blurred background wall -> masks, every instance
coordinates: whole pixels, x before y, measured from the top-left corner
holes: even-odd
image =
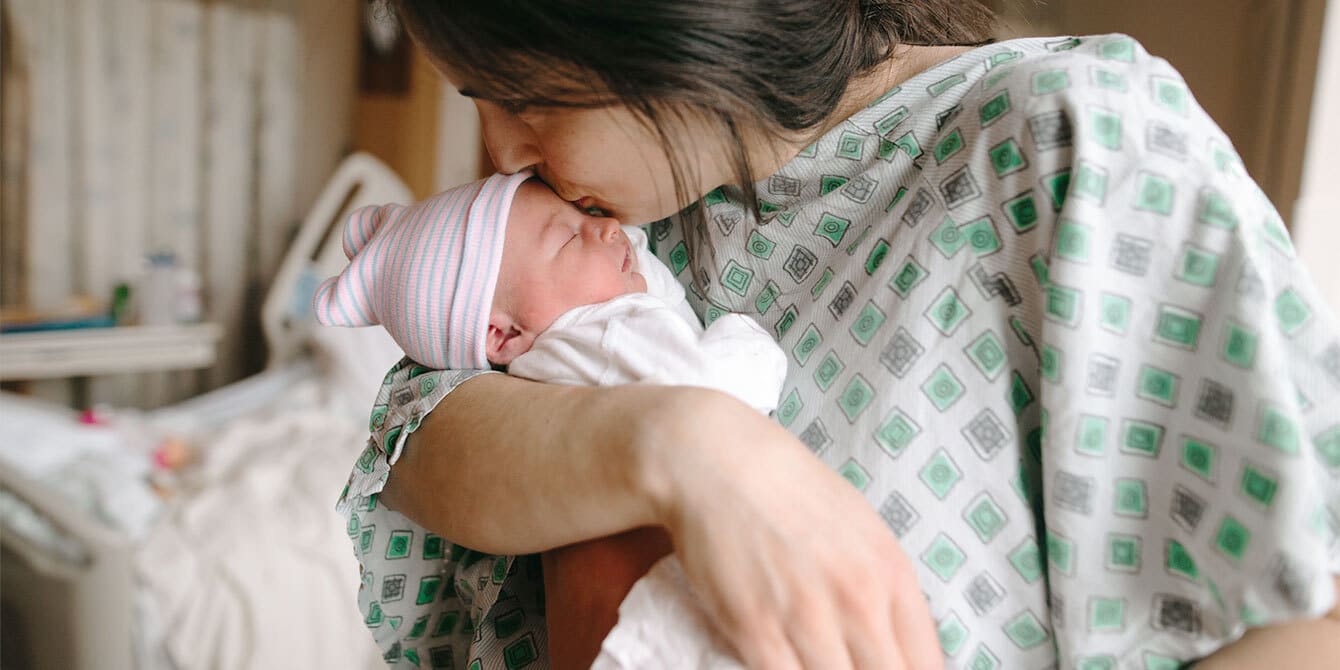
[[[223,327],[216,364],[202,375],[147,376],[123,375],[91,380],[91,400],[151,405],[225,383],[257,368],[265,352],[258,351],[257,302],[278,264],[295,223],[351,142],[355,93],[357,2],[320,0],[5,0],[4,215],[1,242],[6,251],[0,293],[4,303],[39,310],[57,310],[77,294],[106,300],[117,283],[133,280],[142,270],[146,253],[166,253],[199,274],[204,291],[205,319]],[[37,392],[56,396],[63,390],[58,382],[37,383]]]
[[[203,371],[100,375],[79,379],[8,383],[7,387],[66,402],[157,406],[202,392],[259,370],[266,360],[259,333],[259,304],[297,224],[340,159],[352,150],[367,150],[391,164],[420,197],[480,174],[482,152],[472,105],[447,87],[380,8],[361,0],[0,0],[3,79],[0,102],[3,178],[0,183],[0,305],[23,312],[60,313],[79,295],[101,310],[122,282],[137,288],[149,254],[169,255],[178,266],[199,276],[204,312],[200,319],[221,327],[214,364]]]

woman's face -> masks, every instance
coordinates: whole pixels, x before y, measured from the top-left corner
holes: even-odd
[[[656,134],[646,126],[627,108],[619,105],[590,108],[542,107],[513,111],[491,101],[472,96],[468,83],[457,80],[444,68],[448,80],[476,103],[484,142],[496,169],[509,174],[530,167],[563,198],[582,208],[596,207],[627,224],[637,225],[664,218],[678,211],[685,203],[677,202],[671,165]],[[678,151],[685,158],[690,195],[695,198],[728,181],[729,171],[718,141],[705,139],[719,135],[704,122],[688,121],[672,138]]]

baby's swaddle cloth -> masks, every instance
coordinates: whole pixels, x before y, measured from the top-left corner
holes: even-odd
[[[578,385],[613,385],[633,383],[700,386],[726,392],[766,414],[776,409],[786,373],[786,355],[764,329],[745,315],[725,314],[703,328],[688,303],[683,289],[666,266],[648,251],[647,237],[640,229],[626,226],[624,230],[629,237],[648,288],[647,293],[621,296],[607,302],[579,307],[562,314],[536,341],[532,349],[516,358],[508,368],[509,374],[545,382]],[[593,668],[741,668],[724,646],[687,583],[677,559],[673,555],[660,560],[632,589],[620,607],[618,623],[605,641]]]
[[[637,581],[619,608],[619,617],[615,627],[604,640],[599,654],[592,666],[592,670],[633,670],[694,668],[701,670],[744,670],[690,588],[679,561],[672,555],[657,562],[646,576]]]
[[[508,369],[508,374],[549,383],[602,386],[638,383],[705,387],[725,392],[766,414],[776,409],[786,373],[786,356],[770,335],[752,319],[740,314],[725,314],[704,329],[685,298],[684,291],[666,266],[648,251],[646,236],[639,228],[624,226],[637,258],[638,270],[647,281],[648,293],[627,294],[602,303],[577,307],[559,316],[549,328],[539,335],[531,349],[515,358]]]

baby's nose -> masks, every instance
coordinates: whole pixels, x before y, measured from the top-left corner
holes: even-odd
[[[619,225],[614,219],[606,218],[597,218],[588,222],[587,228],[600,242],[607,243],[613,242],[617,239],[619,231]]]

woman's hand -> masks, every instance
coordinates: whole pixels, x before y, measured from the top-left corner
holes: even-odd
[[[674,442],[652,450],[646,479],[690,581],[745,663],[752,668],[884,668],[922,670],[942,667],[942,651],[912,565],[885,524],[851,485],[829,469],[784,429],[725,395],[715,394],[687,412],[664,412],[668,424],[653,435]]]

